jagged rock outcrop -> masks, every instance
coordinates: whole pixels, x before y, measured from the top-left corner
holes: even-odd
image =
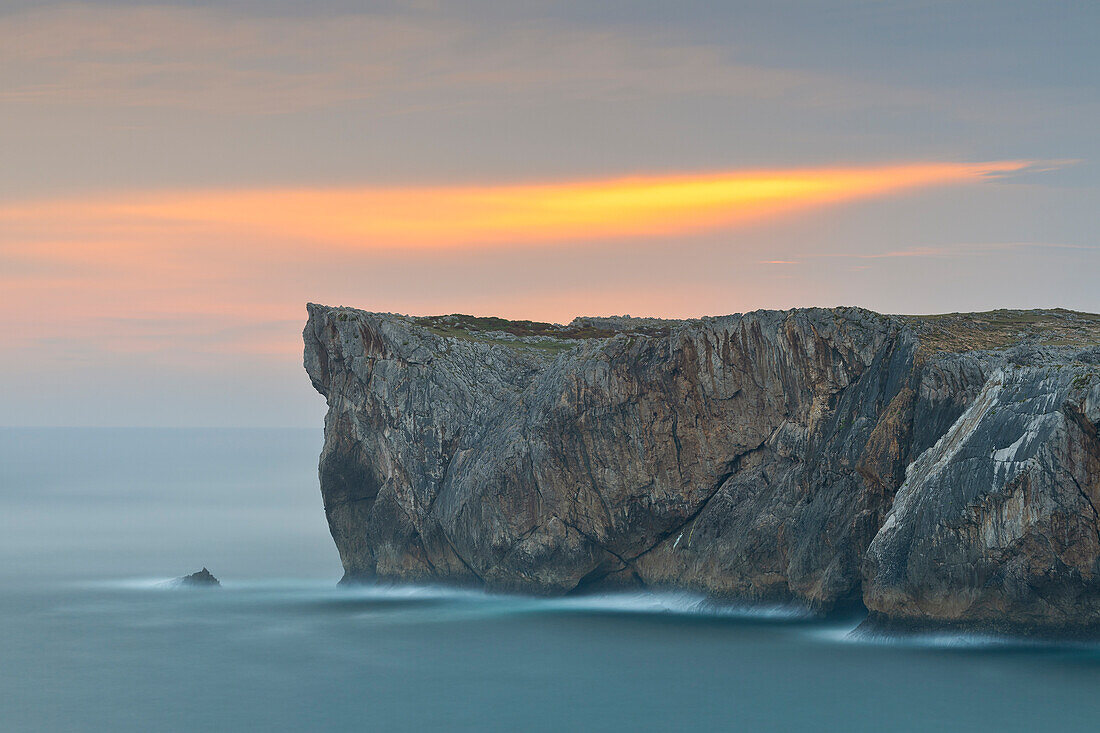
[[[880,619],[1081,627],[1100,623],[1098,556],[1100,361],[1094,349],[1100,318],[1060,311],[921,318],[886,316],[855,308],[770,311],[688,321],[585,317],[565,326],[455,316],[420,318],[311,305],[304,334],[306,370],[329,406],[319,472],[326,513],[348,578],[443,580],[540,594],[636,584],[694,589],[735,600],[796,602],[822,610],[862,599]]]
[[[199,571],[176,579],[175,583],[180,586],[195,587],[220,587],[220,582],[205,566]]]

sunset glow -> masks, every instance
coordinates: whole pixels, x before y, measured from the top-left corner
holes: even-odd
[[[75,236],[102,241],[148,237],[151,245],[161,237],[174,235],[243,234],[343,248],[433,248],[482,245],[509,246],[568,240],[660,236],[729,226],[814,207],[879,196],[920,187],[969,182],[1024,169],[1029,162],[1009,161],[989,163],[925,163],[868,167],[738,171],[512,185],[390,188],[370,187],[187,191],[144,193],[18,203],[0,207],[0,220],[11,233],[4,239],[63,240]]]
[[[475,311],[546,320],[568,320],[578,313],[650,308],[665,314],[686,315],[685,305],[705,297],[715,312],[736,310],[769,297],[796,298],[803,288],[777,278],[736,289],[605,282],[595,288],[583,284],[584,268],[546,269],[561,254],[628,267],[644,246],[670,252],[693,236],[732,237],[726,248],[737,256],[736,230],[748,224],[779,226],[801,212],[929,187],[976,183],[1029,167],[1025,161],[983,163],[927,163],[857,167],[774,169],[475,186],[355,187],[176,190],[15,201],[0,206],[0,307],[21,315],[0,328],[0,338],[11,348],[50,350],[55,360],[89,359],[92,352],[197,365],[226,353],[296,359],[300,350],[297,323],[306,299],[354,303],[367,291],[375,308],[421,312]],[[415,300],[383,273],[405,272],[421,289]],[[768,259],[764,267],[796,263],[793,259]],[[469,290],[458,301],[455,287]]]

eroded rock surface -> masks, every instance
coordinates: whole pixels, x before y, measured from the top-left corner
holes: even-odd
[[[687,588],[742,601],[795,602],[821,610],[860,600],[884,619],[1063,626],[1095,624],[1100,617],[1097,593],[1100,389],[1099,318],[1059,311],[925,318],[885,316],[854,308],[769,311],[688,321],[585,317],[565,326],[455,316],[420,318],[311,305],[304,334],[306,370],[329,406],[319,473],[326,512],[348,579],[444,580],[526,592],[557,594],[597,587],[636,585]]]
[[[1100,502],[1100,378],[1092,365],[1059,362],[1030,365],[1013,362],[994,371],[965,413],[934,446],[916,459],[867,555],[865,595],[869,609],[891,620],[914,623],[943,622],[1002,629],[1071,628],[1096,625],[1100,618],[1100,528],[1096,515]]]

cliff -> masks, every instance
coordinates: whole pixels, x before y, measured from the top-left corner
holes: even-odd
[[[769,311],[684,321],[580,317],[567,326],[464,316],[414,317],[311,305],[304,334],[306,370],[329,404],[319,472],[326,513],[348,579],[440,580],[514,591],[557,594],[598,587],[649,586],[691,589],[738,601],[792,602],[823,611],[862,600],[877,623],[1041,630],[1084,630],[1100,627],[1100,317],[1058,310],[919,317],[887,316],[856,308]]]

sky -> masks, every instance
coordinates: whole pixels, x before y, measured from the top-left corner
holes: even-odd
[[[81,3],[0,1],[0,425],[320,426],[324,405],[300,367],[306,301],[420,315],[463,313],[566,322],[578,315],[701,316],[771,308],[853,305],[899,314],[1047,307],[1100,312],[1100,134],[1100,3],[995,1],[677,2],[366,2],[269,0]]]

